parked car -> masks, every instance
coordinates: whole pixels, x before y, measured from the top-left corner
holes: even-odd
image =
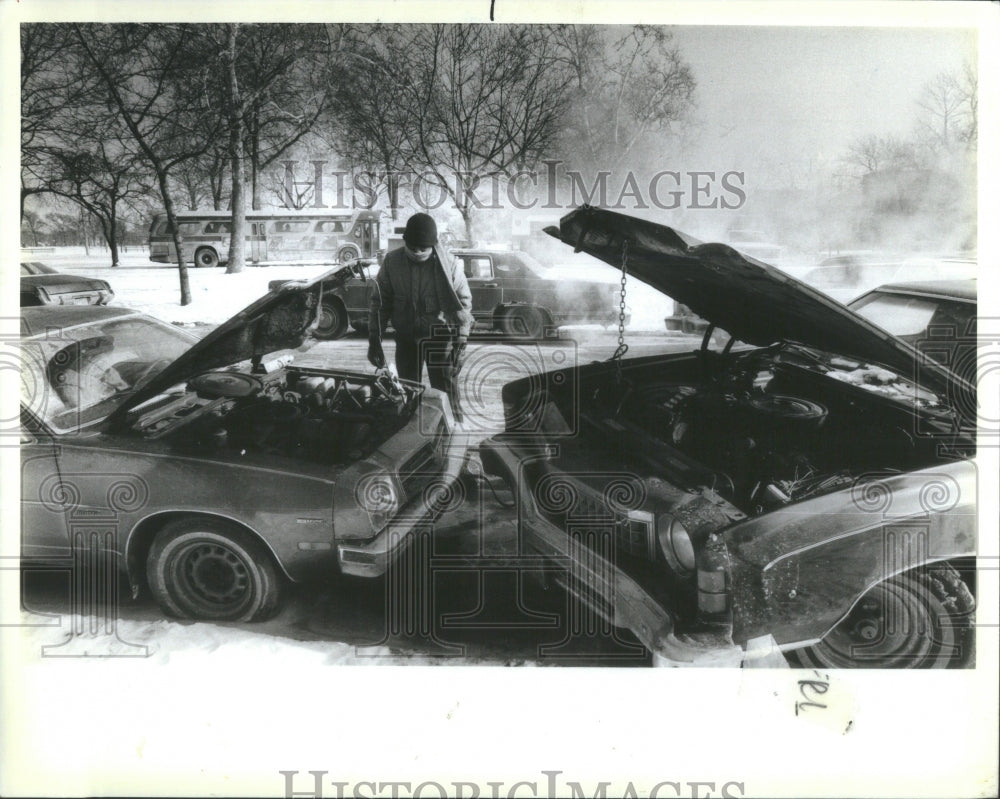
[[[964,351],[976,338],[977,306],[977,280],[972,278],[961,280],[930,280],[888,284],[869,291],[849,303],[848,307],[861,316],[910,344],[924,350],[928,356],[955,369],[964,367],[974,371],[975,360],[963,361]]]
[[[619,304],[618,286],[588,281],[554,279],[546,276],[546,270],[529,255],[516,250],[456,249],[450,253],[462,262],[472,294],[475,331],[499,331],[508,336],[521,339],[542,339],[560,325],[579,323],[611,324],[618,322]],[[356,330],[366,331],[368,322],[368,284],[362,280],[348,281],[341,290],[328,293],[323,299],[323,315],[317,335],[331,339],[344,335],[349,325]],[[377,273],[376,265],[370,263],[365,266],[367,280]]]
[[[347,265],[308,281],[287,284],[267,294],[199,341],[181,329],[129,309],[110,307],[30,308],[22,310],[22,554],[26,562],[73,561],[81,544],[99,536],[136,592],[147,586],[166,612],[184,618],[254,620],[277,609],[284,581],[337,572],[369,578],[384,573],[414,528],[436,516],[439,491],[447,492],[461,468],[448,447],[454,422],[445,394],[382,373],[366,374],[338,369],[335,359],[319,367],[296,366],[287,349],[302,346],[315,322],[320,291],[341,285],[353,272]]]
[[[22,262],[20,270],[20,307],[26,307],[44,305],[107,305],[115,295],[108,282],[103,280],[64,274],[40,262]]]
[[[513,382],[502,389],[507,429],[480,445],[483,470],[504,480],[516,497],[526,562],[536,570],[540,561],[587,611],[631,632],[665,665],[740,664],[762,652],[783,653],[798,665],[828,667],[935,667],[965,665],[972,661],[976,530],[976,394],[971,372],[920,355],[915,347],[893,334],[892,304],[862,297],[855,312],[767,264],[749,260],[727,245],[699,243],[670,228],[612,212],[584,207],[563,217],[558,239],[619,268],[626,242],[629,274],[675,298],[732,339],[720,348],[707,334],[699,351],[588,364]]]
[[[872,253],[855,253],[828,257],[802,275],[802,281],[845,304],[862,293],[882,285],[898,281],[919,281],[946,278],[952,280],[970,279],[976,274],[976,261],[970,258],[947,256],[917,257],[904,258]]]

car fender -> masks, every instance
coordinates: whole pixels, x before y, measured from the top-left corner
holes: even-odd
[[[891,576],[933,563],[975,555],[977,528],[976,463],[970,460],[943,464],[905,474],[872,473],[859,476],[852,486],[750,519],[729,529],[724,536],[731,560],[730,589],[734,641],[742,642],[770,633],[785,647],[819,640],[842,619],[869,588]]]
[[[127,555],[137,532],[149,529],[149,520],[166,513],[204,515],[228,519],[248,529],[263,541],[290,579],[299,579],[315,562],[321,546],[335,559],[333,507],[334,474],[324,478],[283,468],[275,457],[270,465],[264,458],[182,456],[165,450],[137,451],[133,442],[100,438],[85,444],[61,442],[59,459],[60,481],[77,500],[75,506],[66,513],[71,535],[75,524],[82,529],[98,517],[114,532],[115,548],[122,555]],[[155,442],[144,442],[146,446],[155,447]]]

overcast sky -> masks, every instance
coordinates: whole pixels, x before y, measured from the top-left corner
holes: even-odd
[[[820,158],[835,159],[854,138],[869,133],[906,135],[911,130],[916,112],[915,100],[924,84],[940,72],[961,70],[964,61],[976,62],[976,33],[967,29],[754,27],[697,27],[675,27],[675,40],[693,69],[698,83],[698,117],[704,124],[705,144],[720,157],[747,161]],[[725,165],[741,168],[739,162]]]

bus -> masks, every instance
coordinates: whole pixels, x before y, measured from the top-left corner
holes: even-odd
[[[284,210],[280,211],[246,211],[246,260],[254,264],[278,261],[331,261],[349,263],[360,258],[378,258],[381,240],[379,212],[365,210],[352,214]],[[180,211],[175,213],[184,261],[199,267],[214,267],[226,263],[230,243],[231,225],[231,211]],[[176,263],[177,259],[172,234],[165,213],[157,213],[152,219],[149,229],[149,260],[161,263]]]

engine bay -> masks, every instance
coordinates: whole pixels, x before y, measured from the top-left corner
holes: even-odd
[[[711,368],[688,366],[669,380],[662,377],[665,369],[646,366],[640,373],[633,369],[622,382],[604,380],[589,396],[593,401],[582,415],[582,422],[594,428],[598,438],[642,460],[660,476],[691,490],[709,488],[748,515],[756,515],[816,495],[849,485],[866,472],[892,473],[931,464],[938,458],[936,442],[915,435],[914,410],[896,400],[901,388],[893,385],[893,376],[882,369],[874,389],[856,384],[857,363],[817,369],[764,349],[722,358]]]
[[[183,394],[171,394],[163,401],[133,413],[131,426],[147,439],[165,439],[183,449],[266,453],[330,464],[343,464],[365,457],[407,423],[419,404],[424,387],[401,381],[387,371],[372,375],[337,370],[284,367],[263,375],[237,371],[204,372],[189,381]]]

